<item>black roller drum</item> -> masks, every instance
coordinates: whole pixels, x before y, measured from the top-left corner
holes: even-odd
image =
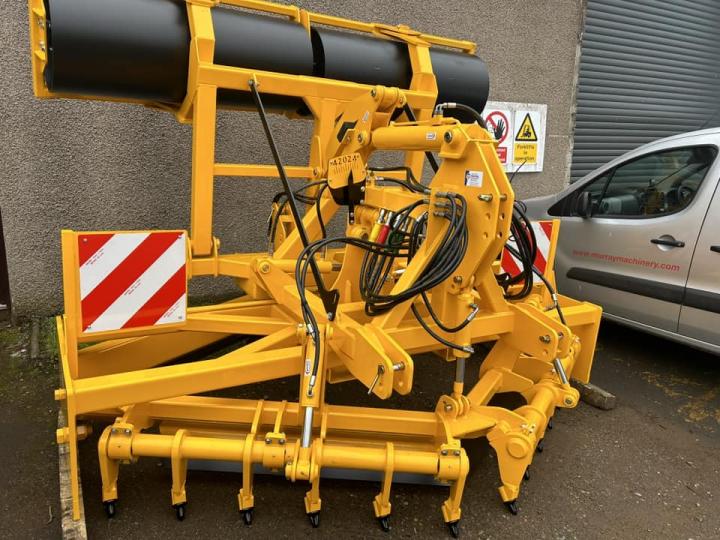
[[[48,22],[48,63],[44,72],[49,90],[53,92],[178,104],[186,94],[190,36],[185,2],[180,0],[45,0]],[[211,9],[216,42],[214,59],[216,64],[297,75],[308,75],[372,85],[378,84],[408,88],[412,75],[407,45],[399,42],[325,28],[313,28],[311,37],[304,27],[288,19],[219,7]],[[433,47],[431,57],[439,88],[439,101],[462,102],[480,111],[485,105],[489,89],[487,69],[483,61],[475,56]],[[263,99],[269,111],[310,114],[301,99],[268,94]],[[220,89],[219,105],[228,108],[249,108],[253,107],[250,93]]]

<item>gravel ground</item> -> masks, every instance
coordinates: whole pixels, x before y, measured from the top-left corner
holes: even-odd
[[[536,456],[520,499],[520,514],[514,517],[506,511],[497,494],[497,471],[493,452],[484,439],[465,443],[472,464],[463,503],[462,536],[466,538],[709,538],[720,538],[720,358],[605,322],[602,327],[592,382],[618,395],[618,407],[611,412],[600,411],[583,404],[574,410],[559,412],[545,442],[545,452]],[[146,459],[121,469],[119,515],[107,521],[102,510],[94,437],[81,444],[81,463],[89,538],[243,537],[266,538],[390,538],[379,530],[373,516],[371,502],[378,489],[377,483],[327,480],[322,485],[323,509],[320,528],[313,531],[303,513],[302,498],[306,488],[277,477],[256,476],[256,519],[250,528],[243,526],[236,508],[236,495],[241,481],[240,474],[191,471],[188,480],[188,514],[185,522],[177,522],[169,505],[170,471],[160,460]],[[21,332],[12,329],[0,342],[0,403],[5,413],[0,421],[0,509],[4,510],[0,538],[56,538],[60,536],[58,520],[57,453],[53,441],[56,415],[51,392],[57,380],[53,360],[29,361]],[[393,487],[392,538],[448,536],[439,511],[448,489],[429,485],[397,485]],[[389,405],[429,409],[452,378],[447,366],[433,357],[420,357],[416,363],[415,391],[408,398],[391,400]],[[285,380],[242,389],[245,396],[293,399],[297,381]],[[330,401],[347,403],[373,403],[356,383],[331,387]],[[470,362],[468,376],[476,372],[479,361]]]

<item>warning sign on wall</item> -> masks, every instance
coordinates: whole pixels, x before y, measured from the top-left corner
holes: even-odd
[[[547,109],[547,104],[535,104],[504,102],[488,102],[483,113],[488,129],[498,143],[497,150],[498,156],[506,172],[513,172],[519,169],[520,172],[538,172],[542,171],[543,164]]]
[[[530,141],[537,142],[537,137],[534,125],[533,124],[530,113],[525,113],[515,138],[516,141]]]
[[[511,128],[510,118],[512,118],[512,114],[509,110],[493,109],[486,114],[485,118],[486,124],[488,129],[498,142],[497,152],[501,162],[504,166],[508,163],[508,148],[512,141],[512,135],[509,135]]]

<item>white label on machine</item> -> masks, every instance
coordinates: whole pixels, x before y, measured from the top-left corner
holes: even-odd
[[[313,364],[312,360],[308,358],[308,359],[305,360],[305,368],[304,372],[305,376],[309,376],[311,374],[312,368],[312,364]]]
[[[479,171],[467,170],[465,174],[465,185],[469,187],[475,187],[480,188],[483,184],[483,172]]]
[[[437,140],[436,139],[437,135],[436,132],[432,131],[426,133],[426,140],[431,141]]]

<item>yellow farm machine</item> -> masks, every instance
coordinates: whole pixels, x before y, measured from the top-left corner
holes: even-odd
[[[185,518],[187,462],[194,460],[233,462],[243,471],[237,506],[248,524],[254,515],[253,472],[258,466],[308,485],[303,507],[313,526],[319,525],[321,476],[326,469],[365,471],[381,478],[381,489],[371,504],[383,529],[389,529],[391,484],[401,474],[425,475],[450,489],[440,511],[453,536],[458,534],[462,495],[471,465],[461,441],[485,436],[497,455],[500,497],[514,514],[525,474],[557,408],[575,408],[580,397],[568,379],[589,380],[601,309],[555,294],[553,264],[558,223],[530,224],[514,194],[481,115],[489,90],[487,69],[472,43],[421,33],[404,26],[363,23],[258,0],[29,0],[34,93],[39,97],[131,102],[166,111],[193,128],[190,230],[61,232],[65,315],[56,318],[64,386],[55,393],[67,411],[68,426],[57,433],[58,442],[69,446],[75,519],[79,518],[78,442],[89,434],[83,418],[113,418],[98,439],[103,501],[109,517],[116,513],[120,464],[150,456],[169,460],[172,480],[171,503],[179,519]],[[224,253],[213,231],[213,194],[215,177],[279,178],[283,190],[271,201],[267,253]],[[220,107],[258,115],[274,161],[270,164],[219,163],[215,157],[217,111]],[[424,352],[453,371],[453,382],[432,410],[402,410],[382,406],[384,399],[413,392],[414,355]],[[266,115],[273,113],[314,122],[308,164],[286,165]],[[187,307],[187,281],[198,276],[231,276],[239,288],[235,299],[212,305]],[[297,377],[297,401],[248,400],[206,394],[285,377]],[[363,384],[377,407],[334,405],[326,400],[327,384]],[[477,380],[465,380],[465,362],[480,345],[486,352]],[[231,337],[234,345],[217,357],[177,361]],[[512,410],[490,403],[497,394],[521,394],[525,404]],[[375,152],[398,156],[397,165],[373,166]],[[548,243],[541,249],[538,234],[546,234]]]

